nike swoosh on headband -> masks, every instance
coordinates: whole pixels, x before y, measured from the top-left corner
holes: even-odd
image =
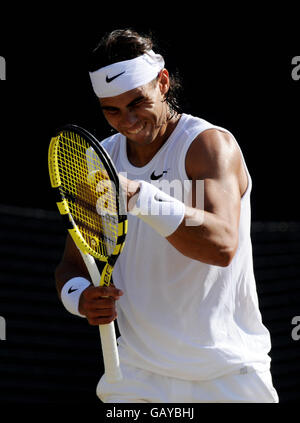
[[[106,78],[106,82],[108,83],[112,82],[112,81],[126,72],[127,71],[124,71],[120,73],[110,78],[109,78],[107,74]]]

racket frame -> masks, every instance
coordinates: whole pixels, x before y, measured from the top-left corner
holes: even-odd
[[[72,124],[67,124],[57,130],[55,135],[51,140],[48,157],[51,185],[56,191],[58,209],[63,218],[69,233],[80,252],[83,260],[87,268],[94,286],[109,286],[114,265],[119,255],[122,251],[124,247],[127,230],[127,217],[125,203],[123,193],[120,189],[119,179],[114,165],[108,154],[95,137],[82,127]],[[92,250],[88,246],[80,232],[70,211],[68,205],[68,200],[64,196],[60,188],[61,184],[55,150],[57,142],[57,138],[64,132],[74,132],[87,141],[101,160],[108,174],[110,179],[115,184],[115,189],[118,217],[118,236],[116,246],[112,254],[105,259],[94,255]],[[99,326],[105,371],[105,376],[108,382],[113,383],[122,379],[122,375],[120,367],[114,323],[113,320],[111,323]]]

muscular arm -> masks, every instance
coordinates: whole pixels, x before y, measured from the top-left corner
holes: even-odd
[[[166,238],[178,251],[190,258],[210,264],[221,266],[227,266],[233,258],[237,248],[241,198],[247,187],[247,178],[243,164],[241,154],[236,142],[229,134],[212,129],[204,132],[197,137],[191,145],[186,155],[186,171],[188,177],[192,182],[193,197],[195,201],[196,180],[204,181],[204,210],[197,209],[195,203],[190,207],[186,206],[184,219],[175,232]],[[127,195],[128,206],[133,198],[137,196],[140,188],[139,182],[120,177],[121,183]],[[190,225],[193,220],[193,226]]]
[[[204,180],[204,210],[199,210],[195,208],[187,207],[184,220],[174,233],[166,238],[175,248],[188,257],[211,264],[221,266],[227,266],[233,258],[237,248],[241,197],[247,186],[247,179],[243,165],[240,152],[235,142],[230,135],[214,130],[208,130],[199,136],[192,144],[186,156],[186,169],[188,177],[193,181],[193,193],[195,193],[195,180]],[[194,226],[188,226],[187,221],[193,219]]]

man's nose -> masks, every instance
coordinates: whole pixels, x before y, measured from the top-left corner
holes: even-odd
[[[128,129],[132,127],[137,123],[138,119],[135,112],[131,110],[127,110],[123,113],[121,122],[122,126]]]

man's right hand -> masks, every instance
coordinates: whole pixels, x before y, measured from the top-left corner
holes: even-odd
[[[85,289],[82,293],[80,297],[79,304],[79,312],[86,317],[90,325],[100,325],[107,324],[116,319],[117,315],[115,305],[115,301],[119,299],[123,294],[121,290],[116,288],[113,284],[108,287],[95,287],[91,285]]]

